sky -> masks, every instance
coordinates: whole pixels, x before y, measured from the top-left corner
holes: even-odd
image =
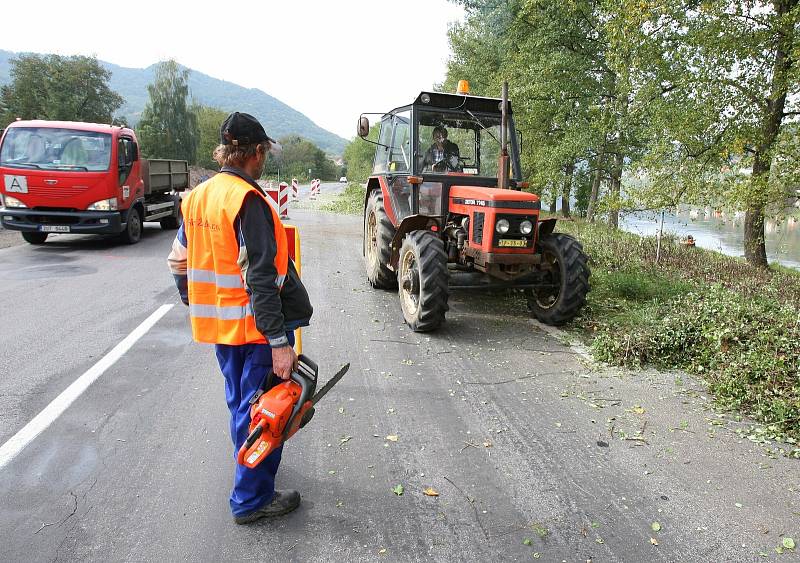
[[[463,18],[463,8],[446,0],[303,0],[238,2],[229,0],[107,2],[93,0],[78,2],[40,0],[4,3],[0,49],[18,52],[92,55],[120,66],[142,68],[169,58],[205,74],[251,88],[261,89],[311,118],[317,124],[347,139],[353,138],[360,112],[382,112],[409,103],[421,92],[444,80],[449,52],[447,26]]]

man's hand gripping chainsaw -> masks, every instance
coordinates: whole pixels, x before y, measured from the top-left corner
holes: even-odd
[[[289,379],[269,388],[275,377],[274,372],[268,375],[265,386],[268,390],[259,389],[250,400],[250,434],[239,450],[237,459],[239,464],[254,468],[274,450],[308,423],[314,415],[314,406],[344,375],[350,367],[349,363],[344,366],[315,394],[318,375],[318,365],[305,356],[299,355],[297,370],[293,371]]]

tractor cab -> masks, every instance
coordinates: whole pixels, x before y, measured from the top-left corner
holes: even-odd
[[[432,92],[422,92],[411,105],[397,108],[382,116],[373,167],[373,178],[381,178],[387,187],[394,224],[398,224],[411,215],[443,216],[446,212],[450,188],[455,185],[488,187],[498,187],[498,159],[501,153],[501,99]],[[523,184],[519,156],[519,145],[509,104],[508,109],[509,153],[511,168],[509,187],[516,190]]]
[[[398,286],[404,318],[413,330],[422,332],[434,329],[444,321],[450,286],[481,288],[517,288],[525,291],[532,311],[542,321],[558,325],[574,317],[584,302],[588,284],[588,268],[581,249],[578,258],[558,255],[569,236],[552,234],[556,219],[539,220],[540,202],[538,196],[525,190],[520,163],[520,148],[505,84],[503,98],[471,97],[463,80],[457,93],[421,92],[412,103],[381,115],[377,141],[367,139],[371,126],[365,114],[358,119],[358,135],[376,146],[372,175],[367,184],[364,212],[364,251],[368,279],[374,287],[392,289]],[[568,277],[560,265],[571,258],[585,280],[585,289],[567,299],[563,286]],[[482,279],[475,283],[453,282],[459,273],[476,274]]]

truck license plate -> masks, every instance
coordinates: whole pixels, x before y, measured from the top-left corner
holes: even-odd
[[[523,239],[500,239],[498,246],[503,247],[527,247],[527,241]]]
[[[65,225],[64,226],[58,225],[50,226],[44,225],[39,227],[42,232],[70,233],[70,227]]]

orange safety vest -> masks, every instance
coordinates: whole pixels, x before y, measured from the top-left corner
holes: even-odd
[[[229,174],[221,173],[195,188],[181,204],[188,249],[187,266],[189,309],[193,337],[197,342],[236,345],[255,343],[267,343],[267,338],[257,330],[249,295],[246,289],[239,260],[240,250],[234,224],[246,195],[253,192],[267,201],[264,195],[243,179]],[[278,273],[277,283],[282,285],[288,270],[288,247],[284,227],[272,206],[267,202],[272,214],[277,251],[274,263]]]

